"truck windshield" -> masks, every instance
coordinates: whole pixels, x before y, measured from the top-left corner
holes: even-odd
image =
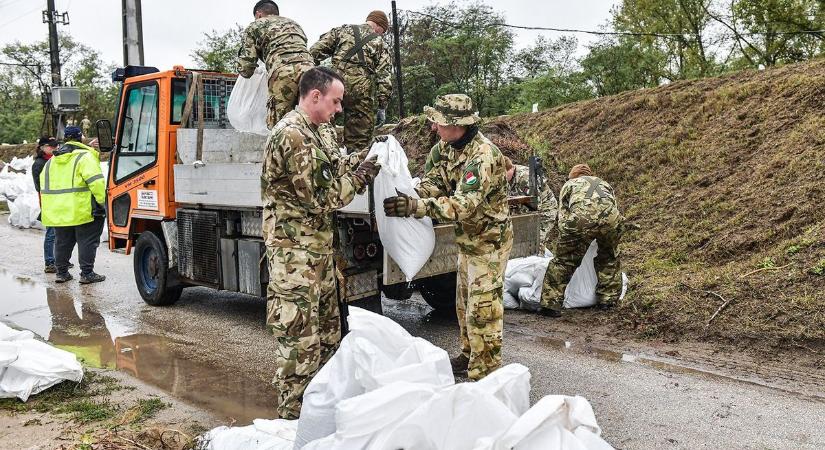
[[[126,94],[126,98],[120,126],[121,133],[118,147],[116,151],[115,179],[118,183],[136,173],[153,165],[157,158],[158,85],[153,82],[149,84],[131,86]]]

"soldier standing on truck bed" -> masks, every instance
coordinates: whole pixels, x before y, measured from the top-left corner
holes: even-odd
[[[265,62],[269,78],[269,94],[267,123],[270,128],[294,108],[298,100],[298,84],[302,73],[313,67],[312,58],[307,48],[307,39],[300,25],[288,18],[279,15],[279,9],[275,2],[268,0],[261,0],[254,5],[253,12],[255,19],[244,31],[243,41],[238,53],[237,68],[239,75],[248,78],[252,76],[260,60]]]
[[[328,122],[340,111],[344,93],[343,79],[333,69],[318,67],[307,70],[300,81],[300,99],[297,108],[285,115],[274,127],[267,144],[262,168],[263,216],[263,235],[266,244],[270,278],[267,290],[267,324],[277,339],[276,372],[273,382],[277,390],[279,401],[277,411],[280,418],[293,419],[299,417],[304,391],[309,381],[334,353],[341,339],[341,326],[333,263],[333,211],[348,204],[357,193],[363,193],[381,169],[373,157],[360,162],[367,152],[355,153],[343,160],[332,133],[328,132]]]
[[[358,25],[344,25],[333,29],[323,35],[309,50],[317,64],[328,58],[332,58],[332,66],[345,78],[344,117],[344,146],[349,149],[362,149],[371,141],[376,125],[382,125],[386,119],[386,109],[392,93],[391,66],[388,48],[381,36],[389,29],[389,23],[386,14],[381,11],[373,11],[366,17],[366,23]]]
[[[550,230],[555,226],[556,218],[558,210],[558,203],[548,183],[543,174],[537,174],[538,208],[540,215],[540,241],[543,245],[547,245],[546,240]],[[513,164],[511,160],[507,157],[507,175],[509,195],[514,197],[519,196],[527,196],[531,195],[530,184],[530,170],[528,166]],[[530,211],[527,205],[516,205],[510,208],[513,213],[526,213]]]
[[[413,216],[419,218],[427,216],[443,221],[455,222],[456,243],[459,247],[456,308],[460,329],[461,353],[450,360],[454,373],[475,380],[482,378],[500,366],[503,322],[503,285],[505,268],[514,241],[507,201],[508,190],[505,172],[505,157],[496,146],[479,132],[478,125],[480,121],[469,96],[461,94],[451,94],[437,97],[433,107],[425,107],[425,113],[441,139],[431,150],[428,159],[431,164],[416,192],[421,198],[416,199],[403,194],[385,199],[383,203],[386,215],[401,217]]]
[[[613,188],[605,181],[593,175],[589,165],[579,164],[572,168],[569,179],[561,189],[558,217],[558,236],[553,251],[554,257],[548,266],[542,288],[540,314],[552,317],[560,317],[566,287],[592,241],[597,240],[598,252],[594,260],[594,264],[598,280],[596,288],[597,304],[600,308],[610,308],[618,301],[622,288],[622,280],[618,246],[621,234],[621,228],[623,219],[618,209]]]

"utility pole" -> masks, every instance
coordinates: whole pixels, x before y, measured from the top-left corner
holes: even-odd
[[[48,23],[50,54],[50,62],[51,80],[50,87],[58,87],[62,85],[61,72],[61,66],[59,54],[59,44],[57,30],[57,24],[68,25],[69,21],[68,14],[65,12],[61,14],[55,10],[55,4],[54,0],[47,0],[47,10],[43,12],[43,23]],[[52,131],[56,136],[62,134],[62,123],[60,120],[60,114],[54,114],[54,110],[52,101],[50,94],[44,104],[44,114],[51,115]]]
[[[391,3],[392,8],[393,24],[394,49],[395,69],[398,92],[399,112],[399,119],[403,119],[405,117],[404,108],[404,101],[402,81],[401,61],[400,54],[400,44],[398,24],[398,19],[396,5],[396,1],[394,0]]]
[[[142,13],[141,0],[122,0],[122,16],[123,46],[124,66],[135,65],[140,66],[144,65],[143,39],[142,26]]]

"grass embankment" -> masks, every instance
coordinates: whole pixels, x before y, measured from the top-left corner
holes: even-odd
[[[482,131],[506,138],[504,152],[524,161],[523,142],[543,154],[556,193],[573,165],[584,161],[615,187],[623,214],[643,228],[624,237],[622,247],[624,269],[632,279],[628,295],[617,311],[600,317],[645,336],[674,340],[685,337],[784,347],[805,347],[820,351],[825,347],[825,98],[825,59],[758,72],[748,71],[710,79],[688,81],[568,105],[539,113],[500,117],[488,121]],[[397,127],[396,133],[417,162],[431,138],[422,119],[411,119]]]

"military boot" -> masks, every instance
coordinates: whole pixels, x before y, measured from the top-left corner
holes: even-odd
[[[451,367],[454,375],[459,376],[466,376],[468,368],[469,361],[469,357],[462,353],[450,359]]]

